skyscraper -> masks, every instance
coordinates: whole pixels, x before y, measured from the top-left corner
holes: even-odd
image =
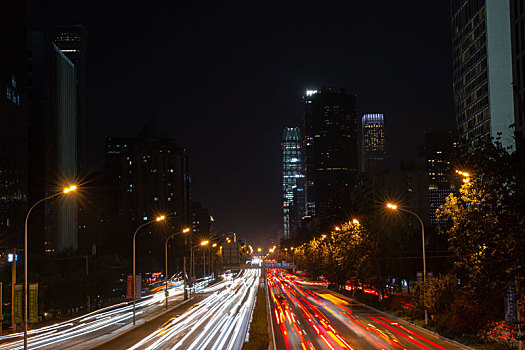
[[[49,29],[50,39],[63,54],[74,64],[76,71],[76,92],[77,98],[76,102],[77,108],[77,165],[79,170],[85,168],[86,156],[86,150],[85,146],[86,138],[85,130],[86,114],[86,103],[85,99],[86,81],[86,60],[87,36],[85,28],[81,25],[72,25],[70,26],[57,26]]]
[[[499,137],[504,147],[514,146],[513,131],[510,126],[515,123],[514,110],[514,100],[512,86],[512,67],[509,1],[493,0],[452,0],[453,89],[456,113],[456,122],[460,140],[467,147],[478,147],[482,142]]]
[[[29,118],[28,163],[32,170],[29,174],[29,201],[30,205],[50,194],[60,190],[65,186],[74,183],[77,179],[77,84],[76,65],[41,31],[29,32],[27,49]],[[43,250],[48,252],[70,250],[76,250],[78,246],[77,195],[46,201],[44,205],[35,208],[30,225],[32,233],[32,249]]]
[[[425,143],[423,151],[423,155],[426,160],[428,175],[428,182],[430,221],[434,225],[436,222],[435,210],[445,203],[446,197],[456,191],[456,184],[453,178],[454,173],[451,167],[451,158],[458,146],[455,136],[451,131],[444,131],[440,132],[425,132]]]
[[[321,227],[326,227],[343,219],[342,207],[346,192],[353,189],[358,168],[356,96],[347,93],[343,90],[336,92],[329,88],[320,90],[308,90],[304,99],[304,136],[306,188],[307,215],[314,217]]]
[[[111,137],[106,140],[106,147],[105,154],[106,168],[113,176],[118,187],[118,216],[120,231],[116,234],[122,242],[127,242],[123,246],[122,254],[128,255],[131,248],[127,246],[130,241],[129,234],[140,225],[158,214],[170,215],[169,223],[175,231],[191,224],[191,182],[189,157],[186,150],[178,145],[175,141],[155,119],[151,119],[135,138],[119,138]],[[166,238],[152,235],[143,248],[145,254],[156,256],[162,255],[157,248],[162,246],[159,242]],[[156,228],[148,227],[150,233]]]
[[[384,123],[383,114],[366,114],[362,116],[361,131],[362,140],[361,147],[361,171],[367,171],[370,166],[370,162],[377,161],[386,161],[386,152],[384,130]]]
[[[304,186],[304,174],[302,168],[302,149],[301,145],[302,141],[299,127],[285,127],[282,140],[282,178],[283,200],[283,239],[289,239],[293,237],[292,233],[299,224],[302,217],[305,213]]]
[[[510,1],[511,15],[511,30],[512,42],[513,64],[513,77],[515,92],[515,127],[518,134],[522,137],[522,142],[525,137],[525,4],[523,0],[518,1]]]
[[[25,60],[26,50],[26,28],[25,1],[5,1],[0,3],[0,88],[2,92],[0,96],[0,229],[4,242],[10,245],[20,243],[23,236],[24,222],[27,205],[27,115],[26,64]]]

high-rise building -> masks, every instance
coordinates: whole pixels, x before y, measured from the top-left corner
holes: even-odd
[[[378,161],[386,161],[386,150],[384,130],[384,121],[383,114],[366,114],[362,116],[361,129],[361,171],[365,172],[369,170],[371,162]]]
[[[446,197],[455,192],[457,187],[453,176],[455,171],[451,167],[451,159],[455,151],[459,146],[452,131],[444,131],[442,132],[425,132],[425,143],[422,154],[426,160],[428,175],[428,180],[430,220],[432,224],[436,224],[436,217],[435,213],[438,208],[445,203]]]
[[[77,182],[77,87],[76,66],[43,32],[29,32],[27,50],[29,118],[28,143],[28,164],[32,170],[29,174],[29,201],[30,205],[52,193],[59,191],[65,186]],[[47,202],[42,206],[37,207],[32,215],[31,225],[32,237],[32,249],[49,252],[58,251],[75,251],[78,247],[78,201],[76,196],[61,196]]]
[[[451,12],[452,18],[453,84],[457,128],[460,140],[466,147],[476,147],[486,140],[499,138],[504,147],[514,146],[513,131],[510,126],[515,123],[513,90],[512,85],[513,80],[511,46],[510,1],[492,0],[452,0]]]
[[[320,227],[326,227],[343,219],[342,204],[347,193],[353,189],[358,168],[356,96],[342,90],[337,92],[329,88],[318,90],[308,90],[304,99],[304,164],[306,179],[306,191],[307,215],[315,218]]]
[[[305,215],[304,184],[304,174],[302,168],[302,139],[299,127],[285,127],[282,140],[282,179],[283,201],[283,221],[284,225],[283,234],[283,239],[288,239],[292,238],[294,229],[299,225],[301,218]]]
[[[79,171],[85,167],[86,157],[86,134],[85,130],[86,116],[86,102],[85,98],[86,84],[86,61],[87,35],[84,26],[80,25],[73,25],[69,26],[58,26],[54,27],[49,30],[50,39],[70,61],[74,64],[76,71],[76,76],[77,98],[76,102],[77,106],[77,164]]]
[[[515,98],[515,127],[517,134],[521,136],[522,140],[525,139],[525,55],[525,2],[522,0],[510,1],[511,19],[511,32],[512,42],[513,64],[513,75]]]
[[[27,205],[27,121],[26,58],[26,26],[25,1],[5,1],[0,3],[0,91],[3,91],[0,95],[0,228],[4,243],[10,246],[21,243],[23,238],[24,222]]]
[[[118,233],[121,242],[131,242],[130,235],[138,226],[159,214],[169,215],[169,226],[176,230],[191,224],[191,183],[189,157],[186,150],[178,145],[175,141],[155,119],[150,120],[136,138],[119,138],[111,137],[106,140],[105,161],[107,170],[113,174],[118,187],[118,217],[120,229]],[[153,234],[156,229],[150,225],[146,231],[152,236],[142,248],[145,254],[153,256],[161,256],[162,252],[158,251],[159,244],[164,238]],[[122,254],[128,255],[131,248],[126,244],[122,244],[123,248]]]
[[[204,236],[208,237],[212,232],[212,224],[213,222],[208,209],[203,207],[201,202],[195,201],[191,203],[191,215],[192,233],[196,235],[197,237]]]

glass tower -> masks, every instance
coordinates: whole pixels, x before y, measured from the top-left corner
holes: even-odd
[[[302,159],[301,136],[299,127],[284,127],[282,143],[282,153],[283,157],[282,170],[283,206],[283,221],[284,225],[283,238],[288,240],[293,236],[292,232],[297,228],[305,211],[304,186],[304,175],[302,169]]]
[[[504,146],[515,146],[511,126],[515,122],[514,113],[511,37],[510,2],[497,0],[452,0],[452,39],[453,73],[453,87],[458,133],[462,143],[467,146],[478,147],[485,141],[498,137]]]
[[[368,169],[370,161],[378,160],[380,161],[386,159],[386,154],[384,130],[384,123],[383,114],[365,114],[362,118],[362,152],[361,156],[362,164],[362,170],[365,171]]]

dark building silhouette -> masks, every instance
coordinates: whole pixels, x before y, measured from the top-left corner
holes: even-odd
[[[513,70],[514,97],[515,107],[515,129],[520,136],[522,143],[525,136],[525,58],[525,2],[522,0],[510,1],[511,35],[512,40]]]
[[[111,137],[106,140],[105,153],[105,162],[107,171],[111,173],[118,187],[118,208],[117,217],[119,229],[115,237],[121,244],[119,248],[121,253],[127,256],[131,253],[131,241],[134,230],[143,223],[153,219],[160,214],[168,216],[169,220],[165,224],[149,225],[140,235],[149,237],[146,241],[142,238],[141,248],[145,254],[153,258],[160,258],[163,254],[163,243],[166,235],[187,226],[191,225],[191,188],[190,165],[189,157],[185,149],[177,145],[175,141],[156,120],[152,119],[135,138],[121,138]]]
[[[28,164],[31,170],[29,174],[29,205],[70,185],[77,182],[77,78],[75,65],[49,38],[46,33],[39,31],[29,32],[27,55],[29,116],[28,141]],[[56,251],[75,251],[78,247],[78,223],[77,219],[78,195],[63,195],[47,201],[33,211],[30,225],[32,234],[31,244],[33,249],[50,253]]]
[[[425,143],[422,154],[425,157],[428,175],[428,181],[430,220],[432,224],[436,224],[436,217],[435,212],[440,206],[444,204],[447,196],[456,192],[457,186],[457,182],[454,177],[454,169],[451,168],[451,159],[458,147],[458,143],[454,134],[450,131],[444,131],[440,132],[425,132]]]
[[[306,179],[306,203],[307,215],[315,218],[321,227],[326,227],[342,219],[342,202],[347,194],[353,189],[358,168],[356,97],[343,91],[336,92],[331,89],[322,89],[320,90],[308,90],[304,99],[304,164]]]
[[[281,146],[282,150],[282,180],[283,202],[283,238],[288,239],[292,238],[301,222],[301,218],[305,215],[305,178],[303,170],[302,141],[301,133],[299,127],[285,127],[283,133]]]
[[[425,226],[430,224],[429,206],[429,182],[425,159],[421,157],[414,157],[412,158],[405,158],[401,159],[401,166],[399,171],[391,171],[383,174],[375,178],[376,184],[380,194],[377,198],[386,197],[403,207],[416,213],[420,216]],[[411,219],[418,228],[419,224],[412,216]]]
[[[23,242],[24,222],[27,206],[27,110],[26,71],[26,26],[25,1],[5,1],[0,3],[0,91],[3,91],[0,95],[0,232],[4,242],[12,246]]]
[[[213,222],[208,209],[203,207],[201,202],[195,201],[191,203],[191,222],[192,232],[195,237],[205,236],[208,237],[212,234],[212,224]]]
[[[452,30],[453,86],[458,134],[461,141],[467,147],[476,147],[485,141],[499,137],[504,147],[514,146],[513,132],[510,126],[515,123],[514,107],[511,41],[510,5],[511,1],[486,0],[452,0],[451,12],[452,18]]]
[[[76,70],[77,120],[77,164],[79,171],[85,167],[86,159],[86,135],[85,131],[86,115],[86,71],[87,49],[87,36],[85,28],[81,25],[74,25],[70,26],[57,26],[49,29],[50,39],[58,48],[74,65]]]

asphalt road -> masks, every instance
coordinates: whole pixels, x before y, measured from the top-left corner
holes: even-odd
[[[231,277],[209,288],[203,289],[202,293],[210,293],[207,297],[177,317],[173,317],[129,348],[130,350],[139,349],[241,349],[244,342],[255,303],[257,290],[261,273],[260,269],[244,270],[240,274]]]
[[[364,306],[328,289],[316,286],[306,286],[296,281],[293,277],[278,270],[269,270],[267,275],[269,288],[272,319],[277,349],[332,349],[424,349],[428,350],[461,349],[456,343],[438,337],[432,333],[413,326],[409,323],[395,320],[371,308]]]
[[[67,349],[86,349],[97,345],[117,336],[121,333],[132,327],[132,302],[124,302],[67,321],[44,327],[28,330],[28,349],[56,350]],[[164,291],[162,290],[144,297],[136,303],[136,313],[137,325],[144,323],[148,318],[164,311],[165,305]],[[18,350],[23,349],[23,332],[0,336],[0,350]],[[172,288],[169,288],[169,304],[174,305],[181,303],[183,299],[182,283],[174,283]],[[206,282],[199,282],[199,288],[203,288]]]

